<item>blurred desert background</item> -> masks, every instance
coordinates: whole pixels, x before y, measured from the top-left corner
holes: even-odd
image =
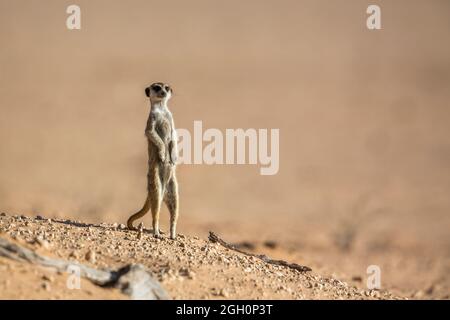
[[[276,176],[261,176],[257,165],[181,165],[178,169],[181,199],[179,232],[206,238],[209,229],[228,239],[272,256],[303,262],[314,268],[364,285],[368,265],[380,265],[383,287],[416,298],[449,298],[450,239],[450,1],[322,1],[273,0],[221,1],[86,1],[16,1],[0,0],[0,210],[12,214],[39,215],[93,222],[124,223],[130,214],[140,209],[145,198],[147,157],[144,130],[150,106],[143,89],[154,81],[170,82],[176,92],[170,104],[177,127],[192,130],[194,120],[203,120],[203,128],[280,128],[280,169]],[[367,5],[379,4],[382,11],[382,30],[371,31],[366,28]],[[66,7],[74,3],[81,7],[82,30],[66,29]],[[165,207],[162,213],[162,230],[168,229],[168,213]],[[152,222],[150,213],[143,221],[148,228]]]

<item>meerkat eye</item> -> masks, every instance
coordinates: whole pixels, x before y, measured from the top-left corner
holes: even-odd
[[[157,85],[155,85],[152,87],[155,92],[158,92],[162,89],[161,86]]]
[[[168,93],[169,92],[171,91],[171,88],[168,86],[166,86],[165,89]]]

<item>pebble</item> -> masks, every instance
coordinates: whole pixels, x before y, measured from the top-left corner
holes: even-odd
[[[47,291],[51,291],[51,287],[49,283],[47,282],[43,282],[45,283],[41,283],[43,284],[41,285],[43,289]]]
[[[224,288],[222,288],[219,293],[220,296],[227,298],[229,297],[229,295],[228,291]]]
[[[95,264],[96,260],[96,255],[95,251],[91,250],[90,250],[86,253],[85,258],[86,260],[93,264]]]
[[[380,292],[377,290],[371,290],[370,292],[370,296],[375,298],[379,298],[380,296]]]
[[[51,247],[50,243],[41,237],[37,237],[35,240],[36,243],[40,246],[47,250],[49,250]]]
[[[194,280],[196,276],[195,272],[191,271],[192,270],[188,270],[188,276],[187,274],[188,279],[193,280]]]
[[[362,277],[360,276],[353,276],[352,279],[353,281],[358,282],[362,282]]]
[[[42,278],[43,280],[51,282],[54,282],[54,278],[51,276],[47,275],[43,275]]]

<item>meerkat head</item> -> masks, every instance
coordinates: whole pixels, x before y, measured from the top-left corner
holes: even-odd
[[[171,97],[173,92],[171,87],[167,84],[158,82],[159,83],[154,83],[150,86],[145,89],[145,93],[148,98],[149,96],[151,103],[158,102],[167,102]]]

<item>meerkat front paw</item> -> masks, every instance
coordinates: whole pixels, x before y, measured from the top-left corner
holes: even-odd
[[[169,146],[170,154],[170,163],[172,166],[176,165],[178,158],[178,154],[176,146],[176,142],[172,141],[171,141]]]
[[[165,153],[164,151],[160,151],[159,154],[160,161],[163,163],[165,163],[166,157]]]
[[[177,160],[178,160],[177,156],[171,156],[170,158],[170,162],[171,166],[176,166],[177,164]]]

